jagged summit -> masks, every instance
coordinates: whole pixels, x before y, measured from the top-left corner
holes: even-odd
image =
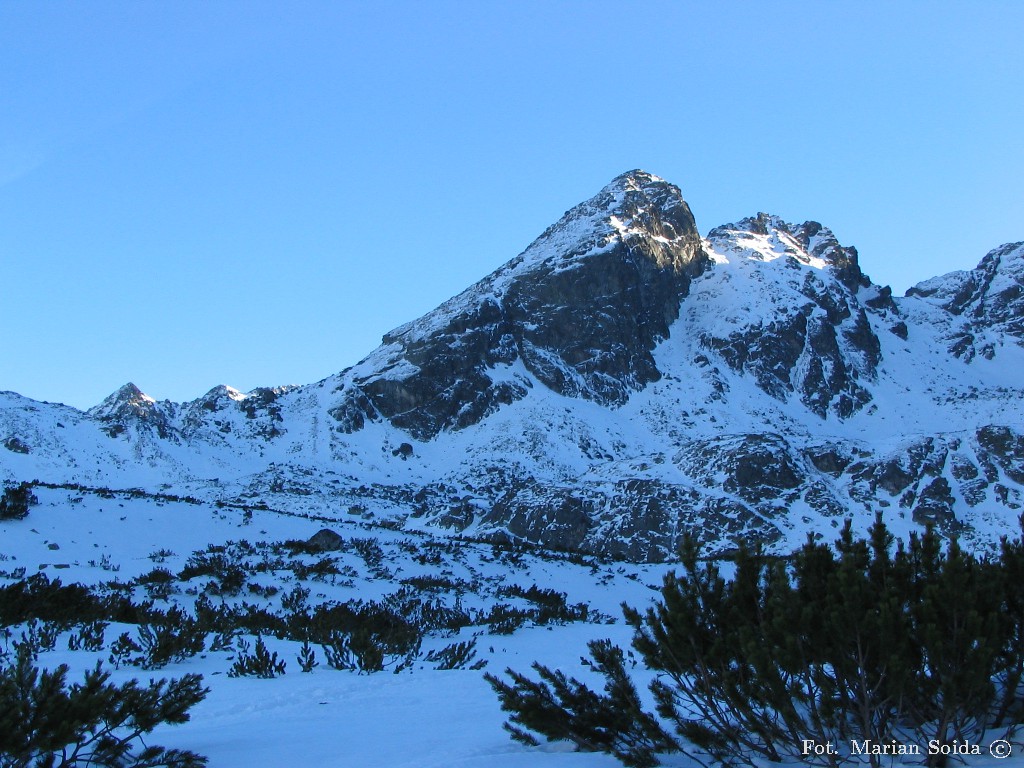
[[[711,230],[706,243],[716,266],[701,281],[694,298],[702,300],[718,320],[700,319],[702,345],[715,351],[730,368],[752,378],[765,393],[785,402],[794,396],[808,411],[824,419],[833,416],[846,420],[873,401],[871,386],[883,357],[879,331],[898,328],[901,320],[888,288],[873,285],[859,268],[856,249],[842,246],[831,230],[812,220],[796,226],[770,214],[763,213]]]
[[[728,249],[747,248],[752,255],[769,260],[779,256],[789,256],[807,265],[821,269],[831,268],[841,282],[852,291],[867,287],[872,283],[860,270],[857,249],[852,246],[842,246],[832,231],[816,221],[806,221],[801,224],[788,223],[777,216],[762,212],[735,223],[723,225],[712,229],[708,236],[709,241],[721,244]]]
[[[644,185],[652,183],[667,183],[663,178],[642,169],[634,169],[623,173],[613,179],[608,186],[621,186],[625,188],[631,187],[638,188]]]
[[[701,247],[693,216],[678,187],[644,171],[634,170],[617,177],[590,199],[573,207],[548,228],[521,254],[483,281],[500,296],[515,275],[553,264],[562,269],[571,268],[582,259],[606,253],[619,245],[629,245],[659,268],[668,268],[678,272],[692,271],[692,262]]]
[[[633,170],[616,177],[597,194],[567,211],[531,243],[523,252],[483,279],[423,317],[398,327],[384,335],[383,343],[388,344],[402,337],[411,338],[431,333],[436,327],[484,302],[503,304],[512,287],[529,273],[537,271],[568,271],[580,267],[586,259],[608,253],[618,246],[628,245],[631,255],[647,260],[656,268],[691,274],[699,273],[706,262],[693,216],[678,187],[642,170]]]
[[[234,401],[242,401],[248,396],[232,386],[220,384],[212,388],[195,402],[204,403],[214,402],[225,398]]]
[[[126,423],[141,424],[157,432],[163,438],[170,434],[169,421],[175,405],[167,402],[162,404],[143,392],[134,383],[128,382],[97,405],[87,411],[86,415],[105,423],[108,434],[117,435],[124,431]]]

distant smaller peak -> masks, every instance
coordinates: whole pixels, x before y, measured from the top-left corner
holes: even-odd
[[[151,403],[155,402],[154,398],[147,395],[132,382],[127,382],[106,399],[109,400],[113,399],[119,402],[147,402]]]
[[[1024,284],[1024,241],[1004,244],[992,250],[983,257],[977,267],[968,271],[960,270],[931,278],[909,288],[905,295],[922,298],[955,314],[963,314],[983,304],[991,294],[1004,294],[1004,302],[1014,302],[1021,293],[1021,288]]]
[[[217,412],[231,403],[244,401],[247,396],[235,388],[222,384],[214,387],[200,397],[188,403],[187,407],[193,411],[200,411]]]
[[[99,404],[88,410],[87,414],[94,417],[107,419],[120,417],[129,414],[140,415],[150,411],[156,403],[155,399],[144,393],[131,381],[122,386],[106,398]]]
[[[235,388],[228,385],[221,384],[214,387],[199,399],[203,401],[227,397],[233,400],[242,400],[247,396]]]

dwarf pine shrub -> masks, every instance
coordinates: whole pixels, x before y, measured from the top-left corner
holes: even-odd
[[[811,540],[789,558],[769,557],[741,547],[731,579],[723,576],[716,563],[702,559],[693,541],[682,547],[682,572],[666,575],[659,603],[643,612],[625,608],[626,619],[634,629],[633,647],[656,676],[650,687],[657,715],[644,711],[618,651],[605,642],[591,643],[591,666],[606,680],[603,694],[542,665],[533,665],[539,680],[506,669],[507,680],[486,675],[510,719],[506,726],[520,741],[568,740],[581,749],[609,752],[631,767],[656,765],[658,753],[697,748],[721,764],[801,760],[832,766],[851,760],[879,766],[882,756],[852,754],[850,742],[937,744],[940,752],[957,741],[979,742],[985,733],[1024,721],[1024,539],[1004,540],[998,556],[977,556],[962,550],[955,539],[944,544],[934,529],[897,545],[879,518],[866,539],[855,539],[848,524],[833,548]],[[803,741],[835,744],[834,754],[804,754]],[[944,764],[944,754],[928,755],[929,765]]]
[[[166,748],[145,743],[142,738],[161,724],[180,724],[189,720],[189,710],[208,694],[199,675],[189,674],[179,679],[153,681],[144,686],[135,680],[119,685],[109,682],[109,673],[98,666],[86,673],[82,683],[67,685],[67,666],[62,665],[51,671],[35,667],[34,655],[28,647],[20,647],[13,663],[0,667],[0,768],[27,768],[31,766],[101,766],[109,768],[200,768],[208,761],[194,752]]]

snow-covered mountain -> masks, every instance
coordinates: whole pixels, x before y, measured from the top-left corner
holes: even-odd
[[[88,412],[0,393],[0,480],[127,488],[411,527],[434,527],[479,537],[508,537],[635,560],[664,560],[687,531],[724,550],[741,536],[788,548],[814,530],[829,534],[847,516],[862,525],[880,511],[896,533],[929,521],[982,545],[1011,529],[1024,501],[1024,242],[1002,246],[987,254],[976,269],[926,280],[900,299],[862,273],[855,248],[842,246],[830,230],[812,221],[796,225],[762,214],[700,234],[678,188],[648,173],[632,170],[568,212],[515,259],[432,312],[385,335],[381,346],[354,366],[315,384],[240,392],[222,385],[191,403],[156,402],[129,383]]]

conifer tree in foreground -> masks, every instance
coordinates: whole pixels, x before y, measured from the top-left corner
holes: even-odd
[[[189,721],[188,710],[203,699],[207,692],[199,675],[188,674],[179,679],[152,681],[145,687],[134,680],[118,686],[109,682],[109,673],[98,667],[86,673],[82,683],[67,684],[67,668],[64,664],[53,670],[40,670],[35,666],[32,649],[23,644],[17,648],[13,663],[0,668],[0,768],[69,768],[80,766],[98,766],[104,768],[199,768],[206,765],[206,758],[192,752],[145,744],[141,738],[163,723],[177,724]]]
[[[742,547],[735,557],[735,573],[730,580],[689,541],[682,547],[682,572],[667,574],[658,603],[642,613],[624,606],[626,618],[635,630],[633,645],[657,677],[650,687],[657,716],[646,712],[621,662],[621,653],[607,642],[590,644],[593,666],[605,679],[603,695],[562,673],[535,663],[539,681],[507,669],[508,681],[487,675],[510,719],[506,727],[520,742],[537,743],[533,733],[551,740],[571,740],[579,749],[609,752],[629,766],[655,766],[658,753],[696,749],[725,765],[797,759],[832,767],[851,760],[879,766],[887,757],[853,751],[852,742],[952,745],[953,741],[979,741],[987,733],[1024,720],[1024,543],[1006,539],[998,556],[980,558],[963,551],[954,539],[945,546],[933,529],[897,545],[879,518],[866,539],[855,539],[848,522],[834,548],[810,540],[789,558],[769,557]],[[816,753],[805,745],[832,743],[837,754]],[[925,755],[929,765],[943,766],[945,755]]]
[[[0,520],[24,519],[28,514],[30,507],[38,503],[38,499],[32,491],[32,485],[26,481],[17,485],[6,487],[0,495]]]

